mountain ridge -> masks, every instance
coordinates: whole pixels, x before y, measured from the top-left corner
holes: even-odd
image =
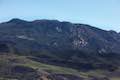
[[[118,47],[120,43],[120,37],[119,33],[118,33],[114,31],[108,31],[97,28],[86,24],[77,24],[69,22],[64,22],[66,21],[61,22],[57,20],[45,20],[47,19],[41,20],[27,21],[19,19],[13,19],[9,21],[4,23],[0,24],[0,33],[9,34],[4,36],[4,37],[7,36],[7,37],[13,39],[11,38],[18,40],[16,39],[23,40],[21,39],[27,40],[39,43],[47,46],[48,45],[55,47],[56,47],[57,43],[58,45],[58,47],[61,46],[61,49],[63,47],[64,43],[69,43],[64,45],[67,47],[80,48],[78,49],[82,50],[86,48],[87,49],[83,51],[85,51],[87,50],[91,52],[93,52],[89,50],[94,50],[94,51],[100,49],[100,50],[95,53],[99,52],[98,53],[110,51],[111,52],[119,53],[119,49],[120,50]],[[36,41],[38,40],[34,38],[39,38],[39,40],[41,40],[40,38],[46,39],[46,41],[47,42],[41,41],[43,42]],[[50,43],[48,39],[50,39]],[[58,44],[58,43],[62,43],[60,44]],[[103,43],[103,45],[100,44]],[[98,49],[96,48],[97,46],[98,48]],[[12,35],[9,35],[10,34]],[[60,41],[61,39],[61,42]],[[109,46],[106,46],[107,45]],[[111,47],[112,46],[114,47]],[[93,46],[93,49],[92,48]],[[89,49],[90,48],[92,49]]]
[[[61,21],[56,19],[42,19],[30,20],[26,20],[18,18],[14,18],[7,21],[1,22],[0,23],[0,24],[13,21],[18,21],[16,20],[20,21],[29,22],[33,22],[46,21],[51,21],[62,22],[66,22],[78,25],[86,25],[99,29],[106,31],[110,31],[118,33],[120,33],[120,32],[118,32],[114,30],[110,29],[112,30],[108,30],[96,27],[97,26],[93,26],[89,24],[81,23],[77,22],[76,24],[76,22],[72,22],[66,21],[65,20]]]
[[[113,31],[106,31],[89,25],[83,24],[76,24],[69,22],[62,22],[55,20],[44,20],[26,21],[18,19],[12,19],[12,20],[0,24],[0,79],[3,80],[5,77],[5,80],[11,79],[24,80],[50,80],[48,79],[55,80],[114,80],[117,76],[118,80],[119,80],[120,68],[120,34]],[[9,73],[8,71],[9,68]]]

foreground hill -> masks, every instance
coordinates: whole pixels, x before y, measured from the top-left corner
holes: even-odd
[[[120,72],[119,68],[120,66],[120,34],[114,31],[107,31],[96,28],[89,25],[83,24],[76,24],[68,22],[62,22],[55,20],[38,20],[32,21],[30,22],[18,19],[12,19],[12,20],[0,24],[0,61],[0,70],[1,80],[4,78],[8,79],[29,80],[83,80],[114,80],[115,78],[119,80]]]
[[[119,80],[120,78],[120,69],[116,69],[115,71],[111,71],[99,69],[87,71],[83,71],[76,69],[69,68],[52,65],[50,65],[43,63],[39,62],[29,59],[28,56],[23,56],[15,55],[11,54],[13,55],[0,55],[0,80]]]

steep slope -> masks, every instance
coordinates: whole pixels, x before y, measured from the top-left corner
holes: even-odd
[[[84,52],[91,53],[119,53],[120,51],[120,45],[119,47],[120,41],[120,36],[118,33],[111,31],[105,31],[88,25],[82,24],[75,24],[67,22],[60,22],[56,20],[38,20],[31,22],[24,21],[19,19],[13,19],[8,22],[0,24],[0,32],[1,40],[9,40],[15,42],[17,47],[19,48],[20,46],[25,47],[24,49],[29,48],[27,49],[32,48],[34,49],[34,47],[40,49],[41,47],[48,48],[54,48],[58,50],[80,50]],[[35,45],[38,44],[37,46]],[[20,41],[20,45],[19,43]],[[36,49],[35,51],[37,51]]]
[[[12,20],[0,24],[0,61],[0,76],[1,74],[0,79],[7,78],[22,80],[37,80],[38,76],[40,80],[40,78],[45,78],[41,80],[45,80],[49,79],[54,80],[105,80],[111,80],[115,78],[119,78],[120,71],[119,70],[120,64],[119,59],[120,61],[120,34],[114,31],[107,31],[96,28],[89,25],[83,24],[76,24],[68,22],[62,22],[55,20],[38,20],[32,21],[30,22],[18,19],[12,19]],[[10,71],[14,71],[14,74],[8,72],[8,68]]]
[[[101,66],[106,63],[106,62],[109,58],[109,63],[114,63],[114,61],[117,61],[117,65],[119,61],[115,60],[120,58],[118,55],[120,54],[120,34],[113,31],[107,31],[96,28],[89,25],[83,24],[76,24],[68,22],[62,22],[55,20],[37,20],[30,22],[18,19],[13,19],[9,21],[4,23],[1,23],[0,26],[0,41],[2,42],[4,41],[11,42],[11,47],[13,47],[15,51],[16,52],[21,55],[31,55],[36,57],[31,59],[43,62],[57,65],[71,67],[75,68],[79,68],[80,65],[84,65],[80,68],[83,68],[87,65],[87,67],[89,65],[88,70],[89,68],[94,68],[93,65],[90,65],[92,63],[102,64]],[[75,66],[71,66],[74,62]],[[62,64],[63,62],[67,64],[67,65]],[[84,62],[85,64],[82,63]]]

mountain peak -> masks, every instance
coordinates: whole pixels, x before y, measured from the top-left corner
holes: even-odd
[[[27,21],[21,19],[15,18],[13,19],[12,19],[9,21],[7,22],[12,23],[22,23]]]

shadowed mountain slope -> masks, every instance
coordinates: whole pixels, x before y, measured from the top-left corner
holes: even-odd
[[[0,24],[0,80],[11,80],[15,79],[20,80],[70,80],[112,80],[117,79],[119,80],[120,69],[120,34],[114,31],[106,31],[89,25],[83,24],[76,24],[68,22],[62,22],[55,20],[42,20],[28,21],[17,19],[12,19],[12,20]]]

